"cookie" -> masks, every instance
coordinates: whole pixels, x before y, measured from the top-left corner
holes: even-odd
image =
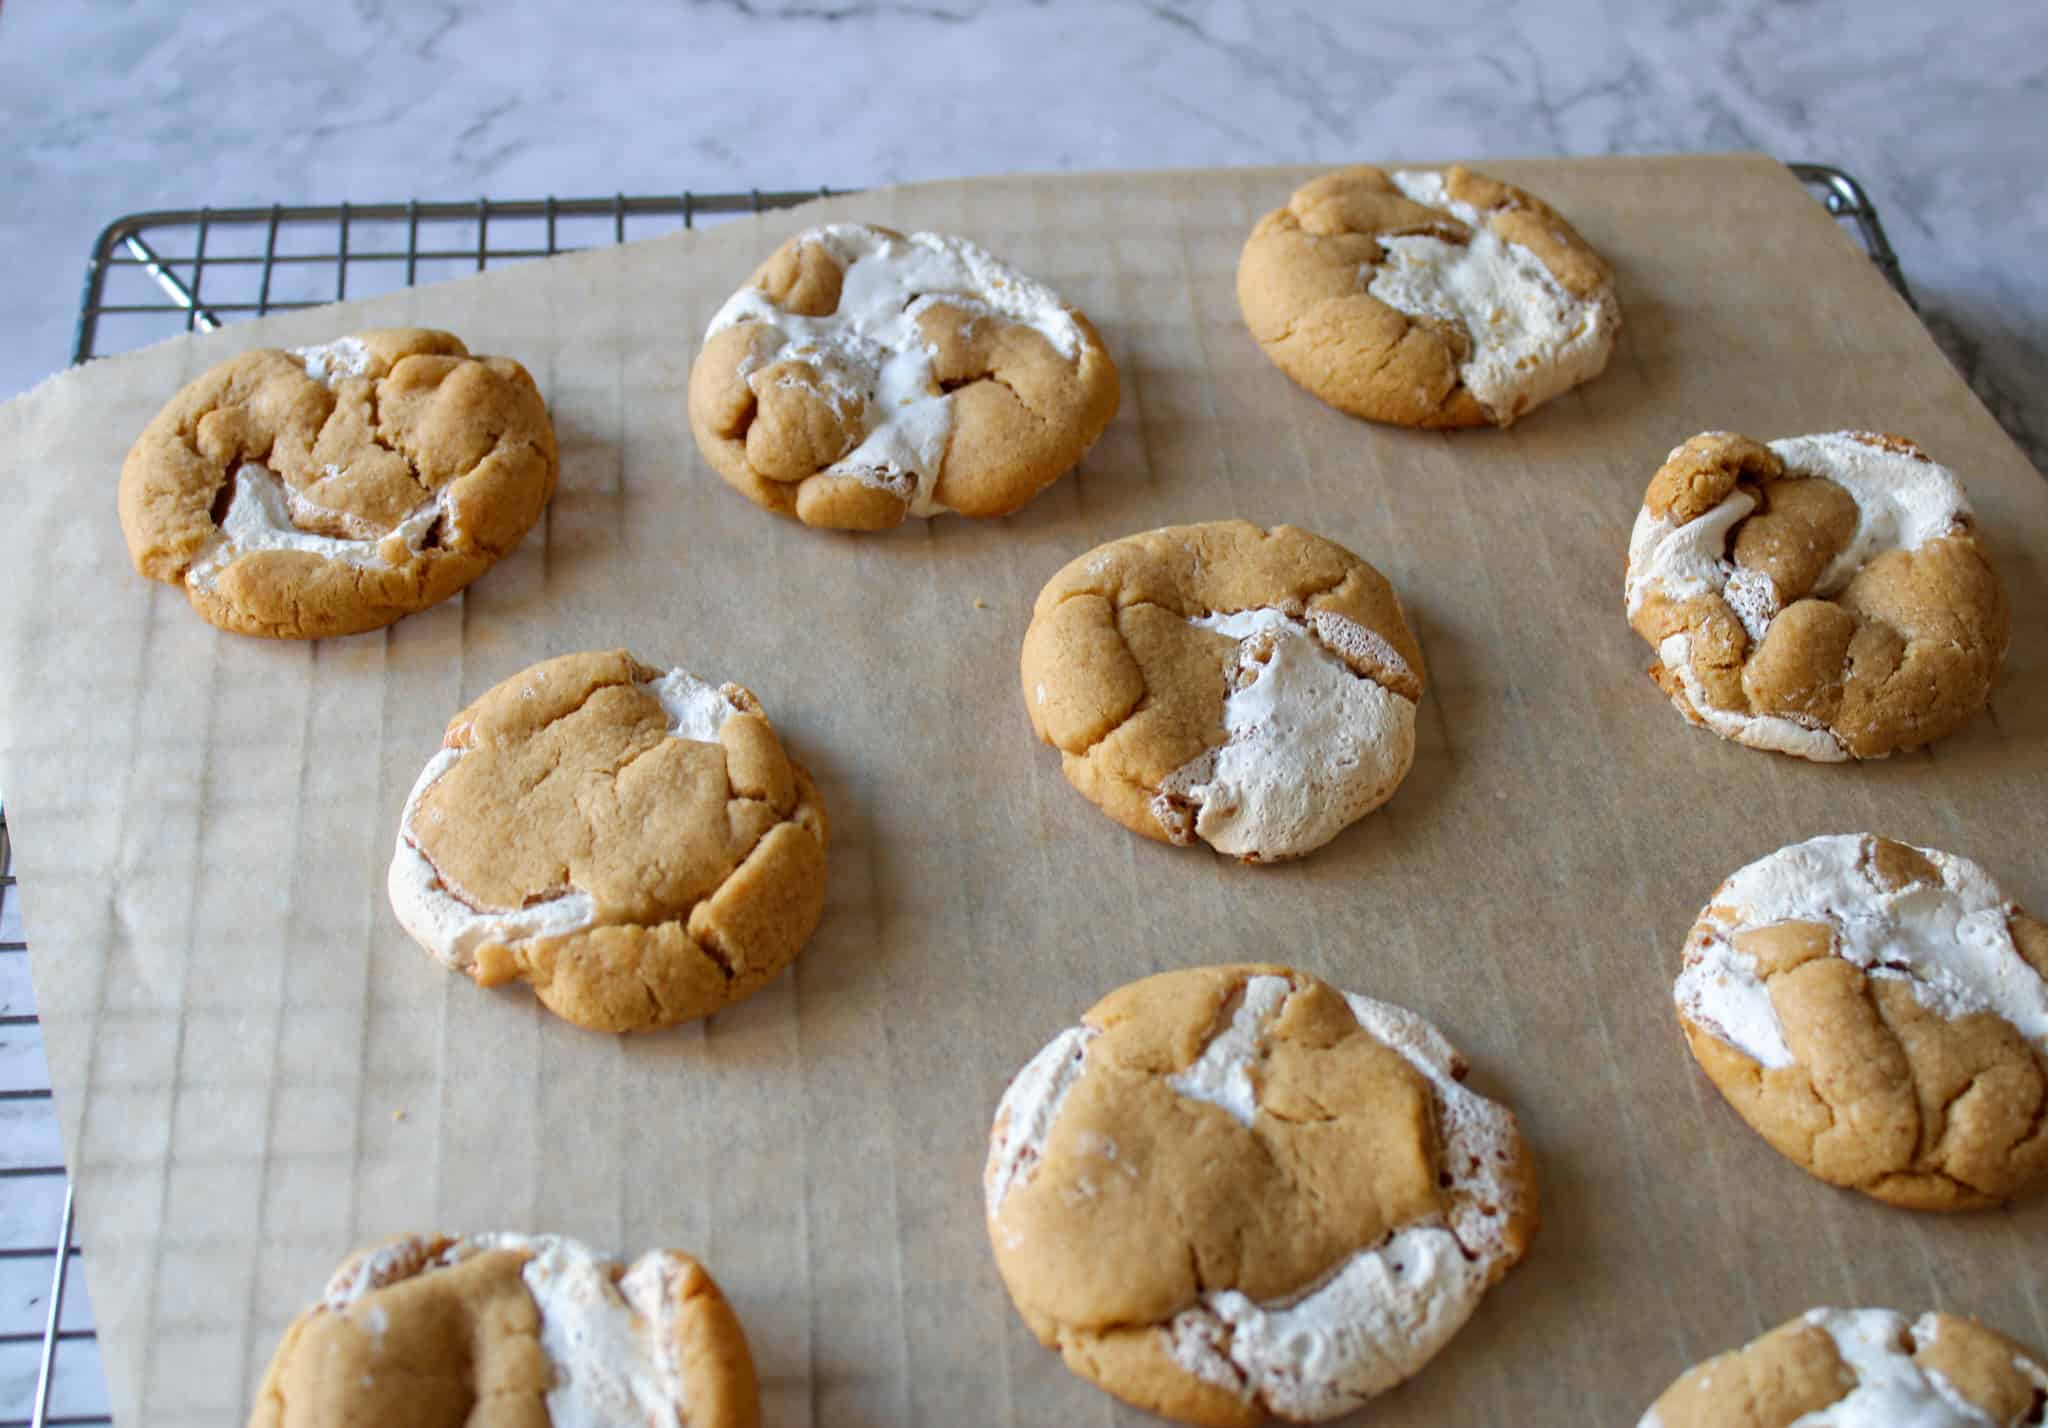
[[[870,531],[948,512],[977,517],[1009,515],[1078,463],[1109,423],[1119,403],[1118,372],[1089,320],[1045,287],[961,237],[835,223],[801,233],[782,245],[714,316],[690,377],[689,414],[699,450],[723,479],[766,509],[813,526]]]
[[[250,1428],[565,1428],[608,1428],[629,1424],[687,1424],[691,1428],[758,1428],[761,1398],[745,1333],[719,1288],[696,1260],[677,1251],[655,1249],[626,1266],[565,1238],[501,1233],[466,1236],[408,1236],[357,1254],[340,1266],[319,1301],[291,1323],[269,1365],[249,1421]]]
[[[537,664],[497,685],[451,720],[441,751],[427,764],[405,805],[387,886],[399,922],[436,958],[486,987],[525,980],[551,1012],[580,1026],[609,1033],[653,1029],[703,1017],[753,994],[790,964],[815,929],[824,903],[828,825],[817,789],[805,769],[788,757],[755,697],[738,684],[711,685],[680,669],[661,674],[620,651],[566,655]]]
[[[1170,971],[1116,990],[1034,1056],[1000,1098],[984,1173],[985,1212],[999,1272],[1029,1329],[1076,1373],[1143,1410],[1211,1428],[1261,1423],[1269,1415],[1307,1423],[1346,1413],[1419,1371],[1469,1319],[1484,1292],[1523,1256],[1538,1224],[1533,1167],[1511,1112],[1462,1086],[1465,1064],[1431,1024],[1398,1006],[1337,992],[1309,975],[1272,965]]]
[[[1992,1205],[2048,1188],[2048,926],[2017,909],[1979,864],[1866,834],[1813,838],[1752,863],[1723,883],[1688,935],[1674,994],[1682,1027],[1697,1061],[1731,1104],[1774,1148],[1816,1176],[1909,1209],[1960,1210]]]
[[[315,639],[378,628],[453,596],[513,550],[542,513],[556,486],[559,454],[548,412],[528,371],[510,358],[473,355],[450,333],[421,329],[369,330],[313,348],[254,350],[226,360],[182,388],[142,432],[123,465],[117,506],[131,557],[140,574],[181,587],[200,615],[226,631],[272,638]]]
[[[1846,1428],[2013,1428],[2041,1422],[2048,1381],[2040,1356],[1971,1320],[1943,1313],[1926,1313],[1914,1322],[1890,1310],[1816,1308],[1736,1350],[1708,1360],[1683,1374],[1639,1420],[1638,1428],[1790,1428],[1794,1423],[1839,1425]]]
[[[1674,450],[1651,482],[1631,537],[1625,583],[1628,622],[1658,653],[1650,674],[1688,720],[1738,743],[1819,761],[1877,758],[1952,734],[1986,706],[2006,650],[2011,620],[2003,587],[1978,536],[1957,477],[1904,437],[1847,431],[1763,443],[1728,433],[1702,433]]]
[[[1508,424],[1605,370],[1622,324],[1610,267],[1555,210],[1525,191],[1460,167],[1390,171],[1360,165],[1324,175],[1297,189],[1286,206],[1262,217],[1243,248],[1236,277],[1240,307],[1251,336],[1294,382],[1343,412],[1377,421],[1428,429]]]
[[[1159,529],[1108,543],[1069,563],[1041,591],[1023,644],[1021,669],[1026,708],[1037,737],[1060,750],[1067,780],[1118,822],[1143,836],[1184,845],[1196,840],[1250,863],[1305,855],[1390,798],[1413,762],[1415,712],[1425,681],[1421,652],[1391,585],[1372,566],[1331,541],[1283,524],[1268,532],[1241,520]]]

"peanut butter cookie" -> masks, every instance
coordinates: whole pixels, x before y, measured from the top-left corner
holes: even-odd
[[[1680,1377],[1642,1417],[1637,1428],[1790,1428],[1795,1423],[1861,1428],[2011,1428],[2041,1423],[2048,1382],[2040,1356],[1967,1318],[1931,1312],[1912,1322],[1891,1310],[1817,1308],[1738,1349],[1701,1363]]]
[[[705,1016],[752,994],[787,967],[813,932],[824,904],[828,826],[816,787],[803,767],[788,757],[755,697],[738,684],[711,685],[679,669],[663,675],[617,651],[558,656],[504,680],[451,720],[442,749],[426,767],[406,803],[387,885],[399,921],[435,957],[484,986],[527,981],[550,1011],[580,1026],[611,1033],[657,1028]]]
[[[746,1336],[719,1288],[695,1259],[675,1251],[653,1250],[627,1266],[557,1236],[486,1234],[462,1237],[408,1236],[353,1256],[336,1272],[320,1301],[291,1323],[272,1359],[249,1421],[250,1428],[616,1428],[631,1424],[684,1424],[691,1428],[758,1428],[760,1396]]]
[[[872,531],[947,512],[984,518],[1012,513],[1080,461],[1118,409],[1118,371],[1089,320],[1045,287],[960,237],[837,223],[797,235],[775,252],[713,318],[691,374],[688,411],[699,448],[717,473],[759,505],[812,526]]]
[[[145,429],[123,465],[117,504],[131,559],[145,576],[180,586],[202,616],[223,630],[274,638],[312,639],[378,628],[454,595],[516,547],[547,505],[559,474],[556,439],[542,398],[527,371],[510,358],[473,356],[455,335],[421,328],[365,331],[318,347],[248,351],[213,368],[183,388]]]
[[[1819,1178],[1909,1209],[1958,1210],[1990,1206],[2048,1186],[2048,927],[2018,909],[1975,862],[1866,835],[1821,837],[1791,846],[1747,866],[1724,882],[1689,933],[1674,993],[1683,1030],[1698,1062],[1732,1105],[1774,1148]]]
[[[1763,443],[1728,433],[1702,433],[1673,451],[1651,482],[1631,538],[1624,593],[1630,625],[1658,652],[1650,674],[1687,719],[1738,743],[1820,761],[1877,758],[1952,734],[1986,706],[2006,650],[2011,620],[2003,587],[1978,537],[1958,479],[1905,438],[1862,432],[1839,432]]]
[[[1284,966],[1239,966],[1166,972],[1112,992],[1029,1062],[1001,1097],[984,1175],[986,1217],[999,1271],[1030,1330],[1080,1375],[1144,1410],[1210,1428],[1240,1428],[1273,1416],[1310,1423],[1348,1412],[1418,1372],[1468,1320],[1485,1291],[1523,1257],[1538,1222],[1533,1167],[1511,1112],[1463,1087],[1464,1063],[1434,1027],[1408,1010],[1334,989]]]
[[[1023,646],[1020,672],[1033,731],[1060,751],[1067,780],[1119,823],[1143,836],[1185,845],[1197,839],[1250,863],[1306,855],[1392,796],[1413,762],[1415,709],[1424,685],[1423,657],[1393,589],[1373,567],[1334,543],[1293,527],[1226,521],[1157,530],[1111,542],[1069,563],[1040,592]]]
[[[1236,279],[1241,310],[1252,336],[1288,377],[1332,406],[1355,416],[1411,427],[1503,426],[1605,370],[1620,330],[1620,311],[1609,266],[1554,209],[1520,189],[1463,168],[1388,171],[1362,165],[1325,174],[1296,190],[1286,206],[1261,218],[1243,249]]]

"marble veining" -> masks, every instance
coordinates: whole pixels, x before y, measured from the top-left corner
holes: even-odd
[[[16,3],[0,11],[1,302],[13,338],[0,353],[0,397],[25,389],[67,360],[77,282],[92,236],[108,217],[146,207],[222,203],[881,183],[989,172],[1443,156],[1572,155],[1749,148],[1840,163],[1877,198],[1934,334],[2038,465],[2048,461],[2048,276],[2048,153],[2037,140],[2048,113],[2048,9],[2020,0],[1931,7],[1713,0],[1637,5],[1608,0],[1447,7],[1242,0],[1045,0],[1041,3],[710,0],[667,4],[356,0],[304,9],[237,0],[142,8],[110,0]]]

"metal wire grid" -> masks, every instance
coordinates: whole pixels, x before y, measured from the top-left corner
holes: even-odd
[[[797,204],[833,193],[824,187],[808,190],[499,201],[490,200],[289,207],[165,210],[120,217],[103,230],[88,262],[72,361],[132,348],[180,329],[212,331],[227,321],[363,297],[487,269],[492,263],[531,260]],[[161,232],[179,239],[182,251],[164,252]]]
[[[166,210],[121,217],[101,232],[87,265],[73,354],[74,362],[140,346],[182,330],[211,331],[233,320],[368,296],[516,262],[702,226],[738,215],[788,207],[834,192],[822,189],[566,199]],[[15,1072],[0,1090],[0,1124],[9,1125],[0,1153],[0,1282],[8,1283],[7,1312],[26,1302],[21,1324],[0,1320],[0,1414],[0,1428],[105,1428],[110,1425],[89,1308],[67,1277],[82,1253],[76,1241],[72,1194],[59,1154],[28,974],[4,805],[0,803],[0,1063]],[[1850,221],[1882,273],[1909,304],[1914,301],[1873,205],[1856,179],[1830,165],[1792,164],[1791,169],[1837,217]],[[57,1235],[25,1238],[22,1222],[56,1210]],[[32,1326],[38,1300],[18,1293],[37,1275],[48,1279],[39,1328]],[[61,1369],[58,1348],[71,1350]]]

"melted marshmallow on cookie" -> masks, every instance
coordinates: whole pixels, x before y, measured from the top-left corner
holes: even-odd
[[[1413,762],[1415,702],[1354,671],[1326,645],[1353,642],[1395,668],[1405,667],[1387,642],[1352,621],[1324,612],[1313,612],[1313,627],[1274,608],[1193,617],[1188,623],[1241,641],[1222,718],[1228,739],[1163,778],[1152,808],[1162,824],[1185,842],[1189,820],[1182,806],[1193,805],[1192,832],[1223,853],[1269,860],[1298,856],[1323,845],[1349,824],[1389,799]]]
[[[900,494],[915,517],[948,512],[933,493],[952,430],[952,402],[933,376],[933,355],[917,322],[926,309],[938,303],[1019,322],[1041,333],[1068,360],[1078,359],[1084,342],[1079,326],[1057,294],[963,238],[923,232],[899,238],[860,224],[833,224],[810,232],[801,239],[824,247],[844,270],[837,311],[821,318],[785,313],[758,288],[744,287],[724,304],[707,328],[706,339],[743,321],[755,321],[782,334],[784,344],[766,359],[750,357],[741,370],[754,388],[762,369],[788,359],[812,365],[843,413],[858,404],[864,410],[865,434],[855,448],[823,471],[825,475],[847,476]]]
[[[360,528],[364,525],[343,513],[320,509],[286,486],[279,474],[260,462],[242,461],[230,475],[234,488],[226,515],[184,574],[188,585],[211,592],[225,569],[242,556],[259,551],[294,550],[364,568],[394,568],[421,551],[435,522],[445,516],[451,528],[455,516],[446,491],[426,499],[390,531],[353,538],[323,535],[298,526],[294,514],[314,514]],[[343,337],[323,345],[289,349],[303,363],[307,376],[331,388],[338,380],[363,376],[372,358],[368,347],[355,337]]]
[[[296,550],[363,568],[394,568],[422,550],[430,530],[443,513],[454,519],[444,496],[426,500],[386,534],[360,539],[327,536],[300,528],[292,518],[293,506],[304,504],[269,467],[255,462],[242,462],[231,475],[235,489],[225,516],[185,572],[186,583],[201,590],[213,590],[223,570],[246,554],[268,550]]]
[[[1883,1309],[1842,1310],[1818,1307],[1800,1316],[1803,1323],[1826,1332],[1854,1383],[1842,1397],[1796,1420],[1793,1428],[1811,1424],[1834,1428],[1984,1428],[1992,1421],[1940,1372],[1917,1361],[1915,1355],[1936,1341],[1941,1328],[1937,1314],[1924,1314],[1910,1325],[1903,1315]],[[2044,1392],[2048,1392],[2048,1373],[2028,1359],[2015,1356],[2011,1364]],[[1636,1428],[1662,1428],[1662,1419],[1654,1407],[1640,1419]]]
[[[1210,1291],[1167,1326],[1172,1353],[1183,1369],[1221,1388],[1255,1394],[1277,1415],[1315,1422],[1350,1411],[1417,1373],[1468,1321],[1488,1286],[1494,1260],[1505,1252],[1502,1229],[1519,1209],[1520,1187],[1500,1169],[1511,1160],[1516,1137],[1510,1113],[1465,1088],[1452,1073],[1456,1054],[1433,1026],[1406,1009],[1350,993],[1344,998],[1364,1031],[1398,1052],[1430,1082],[1436,1104],[1443,1165],[1459,1169],[1446,1213],[1403,1227],[1380,1245],[1356,1251],[1313,1286],[1281,1300],[1262,1303],[1234,1290]],[[1233,1025],[1209,1044],[1228,1043],[1228,1058],[1248,1062],[1256,1058],[1255,1039],[1235,1034],[1261,980],[1286,985],[1280,978],[1253,978]],[[1261,997],[1260,1026],[1278,1015],[1285,997]],[[1247,1065],[1206,1079],[1250,1081]]]
[[[321,1304],[331,1312],[344,1312],[363,1294],[432,1269],[452,1266],[485,1252],[508,1250],[528,1254],[520,1274],[540,1316],[540,1343],[555,1373],[545,1400],[552,1428],[612,1428],[623,1423],[663,1425],[680,1423],[686,1388],[678,1347],[674,1288],[681,1264],[659,1250],[645,1255],[619,1275],[620,1264],[564,1237],[492,1233],[462,1237],[428,1261],[418,1240],[399,1241],[365,1257],[329,1283]]]
[[[1234,1290],[1208,1291],[1163,1327],[1169,1353],[1186,1372],[1232,1393],[1258,1397],[1276,1414],[1312,1422],[1347,1412],[1416,1373],[1472,1315],[1506,1246],[1503,1229],[1521,1210],[1522,1188],[1503,1168],[1514,1162],[1517,1139],[1511,1113],[1465,1088],[1454,1075],[1455,1053],[1435,1028],[1411,1011],[1349,993],[1345,999],[1363,1031],[1402,1055],[1432,1086],[1444,1166],[1456,1169],[1444,1210],[1344,1259],[1313,1285],[1284,1299],[1261,1302]],[[985,1178],[991,1223],[1012,1185],[1028,1177],[1043,1153],[1069,1088],[1079,1079],[1092,1029],[1084,1025],[1063,1031],[1022,1070],[1003,1096]],[[1209,1039],[1196,1061],[1166,1081],[1178,1094],[1217,1106],[1243,1125],[1252,1126],[1259,1112],[1253,1071],[1263,1056],[1267,1031],[1293,993],[1285,977],[1250,977],[1229,1023]]]
[[[1493,420],[1503,424],[1597,375],[1608,361],[1619,327],[1619,310],[1609,293],[1584,300],[1564,289],[1533,250],[1495,234],[1488,215],[1450,196],[1437,171],[1390,172],[1389,178],[1409,200],[1456,217],[1472,231],[1468,242],[1454,243],[1429,235],[1395,235],[1378,238],[1388,257],[1374,272],[1368,294],[1407,315],[1438,319],[1463,329],[1471,337],[1471,351],[1459,368],[1460,379]]]
[[[1820,477],[1844,488],[1858,507],[1858,525],[1852,540],[1831,561],[1809,594],[1820,599],[1838,594],[1872,560],[1892,550],[1912,551],[1959,528],[1971,512],[1954,473],[1924,458],[1871,445],[1848,431],[1774,441],[1768,445],[1784,464],[1787,477]],[[1768,574],[1738,569],[1729,556],[1735,528],[1757,508],[1757,498],[1738,487],[1709,511],[1684,524],[1654,517],[1647,507],[1639,513],[1631,535],[1626,582],[1627,613],[1633,618],[1653,592],[1675,603],[1714,592],[1726,599],[1755,645],[1761,644],[1781,603]],[[1681,631],[1662,640],[1658,660],[1678,675],[1695,714],[1713,731],[1750,746],[1828,762],[1846,760],[1849,755],[1830,732],[1777,715],[1753,715],[1714,708],[1691,664],[1691,638]]]
[[[1867,834],[1818,837],[1778,851],[1740,870],[1717,892],[1704,920],[1708,925],[1689,946],[1673,993],[1683,1016],[1767,1068],[1782,1068],[1796,1061],[1754,961],[1733,944],[1742,933],[1791,921],[1818,923],[1832,929],[1834,953],[1875,979],[1904,981],[1920,1005],[1947,1019],[1990,1011],[2048,1054],[2048,985],[2017,950],[2007,921],[2015,909],[1979,864],[1935,850],[1917,849],[1941,874],[1941,885],[1886,889],[1870,871],[1872,841]]]
[[[399,837],[387,878],[387,890],[400,924],[441,962],[456,970],[471,972],[482,946],[573,934],[591,926],[597,912],[591,895],[572,887],[558,895],[517,909],[481,909],[466,894],[449,886],[418,845],[415,829],[419,806],[430,788],[464,756],[466,750],[443,747],[430,761],[411,790],[401,816]],[[656,681],[640,686],[658,699],[669,719],[668,736],[702,742],[716,742],[725,719],[742,711],[721,689],[678,668]]]

